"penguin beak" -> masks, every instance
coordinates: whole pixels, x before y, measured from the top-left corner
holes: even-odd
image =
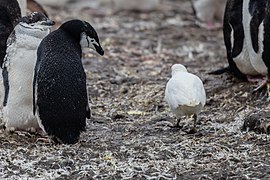
[[[52,26],[56,23],[55,22],[49,19],[47,20],[46,21],[42,23],[42,25],[51,26]]]
[[[102,56],[104,55],[104,51],[100,45],[98,46],[94,44],[93,44],[97,52]]]

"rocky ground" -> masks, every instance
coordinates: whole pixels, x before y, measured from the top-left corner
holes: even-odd
[[[254,86],[235,78],[227,73],[219,75],[209,75],[208,72],[227,66],[222,30],[208,31],[197,26],[188,0],[162,0],[157,10],[145,13],[132,12],[128,11],[112,12],[109,7],[89,8],[77,8],[63,7],[59,8],[45,7],[52,18],[60,24],[68,19],[77,18],[84,19],[90,22],[97,30],[106,54],[102,58],[92,51],[85,51],[83,62],[88,78],[89,93],[91,98],[92,118],[87,121],[87,131],[81,135],[80,142],[74,145],[58,145],[47,142],[45,136],[23,132],[8,133],[1,130],[0,137],[0,179],[15,179],[163,179],[270,179],[269,143],[268,126],[267,120],[270,116],[267,96],[265,91],[253,93]],[[197,75],[203,80],[207,95],[207,104],[199,116],[198,131],[194,134],[185,133],[192,125],[192,119],[184,119],[180,122],[185,126],[182,130],[169,127],[177,122],[164,100],[164,92],[166,83],[170,77],[170,66],[175,63],[181,63],[187,66],[188,70]],[[242,129],[244,121],[248,122],[259,121],[264,123],[260,130],[247,132],[248,128]]]

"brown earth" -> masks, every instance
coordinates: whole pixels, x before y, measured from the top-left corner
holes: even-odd
[[[80,142],[71,146],[46,143],[41,135],[24,132],[7,133],[2,130],[0,136],[0,178],[15,179],[56,179],[204,179],[249,179],[253,178],[266,179],[270,178],[269,141],[269,136],[265,134],[258,134],[241,130],[245,117],[254,112],[263,119],[270,117],[263,114],[269,110],[268,101],[265,91],[252,93],[253,85],[235,78],[231,75],[226,73],[221,75],[208,75],[211,71],[227,65],[222,30],[210,31],[200,28],[196,24],[189,1],[185,0],[162,0],[158,10],[146,13],[130,12],[125,11],[113,13],[107,8],[85,8],[79,12],[71,10],[52,8],[46,8],[52,18],[60,23],[67,19],[78,18],[88,20],[97,30],[105,50],[105,56],[101,57],[91,51],[85,52],[83,61],[88,78],[89,93],[91,98],[92,118],[87,121],[87,131],[81,135]],[[184,119],[180,122],[185,126],[182,130],[169,127],[177,122],[164,100],[164,91],[166,83],[170,77],[170,66],[175,63],[181,63],[187,66],[188,70],[197,75],[203,80],[207,94],[207,104],[199,116],[200,121],[197,126],[198,132],[194,134],[187,134],[186,130],[192,127],[192,119]]]

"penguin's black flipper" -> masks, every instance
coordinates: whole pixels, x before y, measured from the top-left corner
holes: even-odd
[[[241,52],[243,48],[244,36],[244,30],[242,20],[242,8],[243,0],[238,1],[234,0],[228,0],[225,10],[224,19],[223,30],[225,46],[226,46],[228,63],[229,63],[230,71],[238,77],[242,79],[245,79],[245,75],[240,72],[235,63],[233,60],[233,58],[238,56]]]
[[[9,90],[9,85],[8,74],[7,67],[4,67],[2,71],[3,81],[4,86],[4,90],[5,94],[4,92],[4,97],[3,106],[6,106],[8,98]]]
[[[269,49],[270,45],[270,33],[264,33],[264,39],[263,43],[264,47],[267,47],[267,50],[263,51],[262,56],[262,58],[265,64],[268,68],[268,74],[270,74],[270,53]],[[270,32],[270,10],[269,12],[270,7],[270,3],[268,0],[265,7],[268,11],[266,11],[265,18],[263,22],[264,24],[264,32]]]
[[[36,64],[34,70],[33,85],[33,112],[34,116],[36,114],[37,102],[37,75],[40,67],[40,63],[39,59],[41,58],[39,58],[40,52],[39,54],[39,49],[38,47],[37,58]]]
[[[255,52],[258,53],[259,49],[259,27],[264,19],[265,17],[266,11],[262,11],[261,8],[262,7],[266,7],[266,1],[251,1],[249,6],[249,10],[251,14],[252,18],[250,22],[250,30],[252,42],[252,46]]]
[[[86,112],[86,116],[89,120],[91,117],[91,111],[88,103],[87,102]]]
[[[7,62],[7,55],[6,55],[3,61],[2,67],[1,67],[2,69],[2,73],[4,89],[4,97],[3,106],[6,106],[8,98],[9,91],[9,87],[8,70],[9,62]],[[12,31],[7,40],[7,47],[8,47],[15,42],[15,31]]]

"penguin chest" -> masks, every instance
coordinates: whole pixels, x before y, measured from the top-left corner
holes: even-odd
[[[251,31],[255,29],[253,28],[251,23],[252,17],[249,11],[249,1],[243,1],[243,5],[242,16],[243,20],[244,36],[243,48],[241,53],[233,59],[236,64],[236,65],[240,71],[244,74],[249,75],[264,75],[268,74],[268,70],[264,62],[263,63],[262,55],[264,48],[263,42],[264,36],[264,24],[263,20],[260,25],[259,23],[258,29],[258,33],[255,33]],[[258,48],[254,48],[255,44],[257,44]],[[253,37],[251,36],[257,36],[257,38]],[[252,42],[256,40],[257,42]]]
[[[33,106],[32,108],[33,94],[32,85],[34,68],[36,59],[37,58],[36,54],[36,50],[32,49],[16,48],[16,51],[10,51],[8,54],[8,59],[6,63],[7,68],[8,72],[9,92],[6,106],[3,109],[3,115],[6,127],[11,128],[22,130],[26,130],[30,128],[38,129],[39,127],[36,119],[32,112]]]
[[[33,77],[34,69],[37,57],[36,52],[36,50],[31,49],[17,48],[15,53],[8,59],[10,59],[8,63],[8,76],[10,89],[9,90],[8,104],[14,103],[19,104],[30,106],[32,106],[32,94],[33,90],[32,89]]]

